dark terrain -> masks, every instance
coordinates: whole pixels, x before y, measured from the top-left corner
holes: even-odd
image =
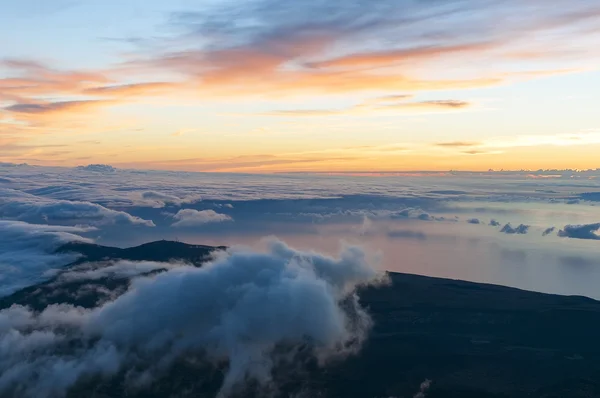
[[[572,397],[600,397],[600,346],[598,334],[600,327],[600,302],[584,297],[569,297],[536,293],[498,286],[402,274],[391,274],[392,285],[385,287],[366,289],[360,292],[361,302],[368,307],[375,323],[369,339],[358,355],[320,369],[309,361],[301,372],[276,369],[275,379],[282,385],[281,396],[287,397],[300,390],[309,392],[310,397],[411,398],[418,392],[420,382],[431,378],[432,384],[425,396],[429,398]],[[134,392],[123,389],[120,377],[110,380],[89,380],[73,389],[69,397],[214,397],[222,378],[222,372],[194,362],[183,361],[174,366],[170,373],[147,390]],[[80,252],[84,257],[67,267],[75,267],[86,262],[118,259],[164,261],[175,259],[190,262],[199,267],[215,250],[226,249],[162,241],[127,249],[119,249],[79,243],[65,245],[58,250]],[[53,280],[22,290],[0,300],[0,309],[18,303],[40,310],[52,303],[70,303],[90,308],[102,301],[102,297],[81,295],[53,295]],[[125,291],[129,280],[105,278],[93,282],[114,291]],[[70,283],[69,290],[75,292],[85,282]],[[262,394],[246,390],[241,396],[254,397]]]

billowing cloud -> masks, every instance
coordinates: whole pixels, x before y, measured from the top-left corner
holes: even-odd
[[[567,225],[562,229],[558,231],[558,236],[563,237],[578,239],[593,240],[600,240],[600,235],[597,234],[597,232],[600,228],[600,223],[594,223],[596,224],[572,225]]]
[[[145,191],[140,194],[141,198],[141,204],[148,204],[154,207],[163,207],[167,205],[175,205],[180,206],[183,204],[189,204],[200,201],[201,199],[199,195],[191,195],[184,198],[181,198],[177,196],[166,193],[154,191]]]
[[[62,244],[72,241],[89,241],[77,234],[89,231],[84,228],[30,224],[19,221],[0,220],[0,296],[11,294],[17,290],[40,282],[51,277],[56,270],[77,258],[75,254],[58,254],[53,252]]]
[[[225,214],[218,213],[213,210],[204,210],[200,211],[192,209],[181,209],[172,217],[177,221],[172,224],[173,227],[194,227],[203,225],[209,223],[216,223],[234,220],[231,217]]]
[[[369,331],[372,322],[366,310],[361,307],[355,294],[357,287],[381,283],[384,277],[367,262],[364,253],[356,248],[348,247],[336,258],[295,251],[280,242],[273,242],[268,253],[236,251],[200,268],[177,267],[156,275],[135,280],[128,291],[114,300],[88,310],[68,305],[49,306],[38,314],[25,307],[16,306],[0,311],[0,345],[3,351],[0,357],[0,394],[40,398],[61,397],[76,383],[87,377],[100,376],[111,377],[126,369],[137,369],[124,377],[125,383],[139,388],[159,377],[161,373],[184,355],[209,364],[228,364],[219,396],[225,396],[250,379],[264,386],[272,380],[272,371],[287,354],[291,355],[298,346],[303,346],[306,354],[316,358],[322,364],[333,358],[342,358],[359,350]]]
[[[63,200],[54,200],[9,189],[0,189],[0,217],[26,221],[38,222],[79,224],[102,225],[137,225],[151,227],[155,226],[152,221],[133,216],[126,212],[113,210],[95,203],[87,202]]]
[[[384,217],[394,219],[404,219],[408,218],[421,220],[424,221],[456,221],[456,219],[446,219],[445,217],[437,216],[432,215],[426,212],[419,208],[408,208],[398,211],[393,211],[391,212],[387,211],[379,212],[380,217]]]
[[[186,266],[185,264],[144,261],[140,262],[128,261],[124,260],[112,263],[86,263],[67,269],[59,274],[55,283],[58,287],[62,283],[66,282],[81,281],[91,281],[106,278],[121,278],[130,279],[137,276],[144,275],[160,270],[162,271],[177,267],[182,267]]]
[[[85,171],[89,171],[99,173],[107,173],[107,172],[111,173],[116,171],[118,170],[114,167],[110,165],[104,164],[90,164],[86,166],[79,166],[75,168],[78,170]]]
[[[510,223],[508,223],[504,225],[500,231],[506,234],[527,234],[528,231],[530,227],[531,226],[527,225],[521,224],[516,227],[512,227]]]

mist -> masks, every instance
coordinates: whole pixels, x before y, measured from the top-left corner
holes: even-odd
[[[345,247],[337,258],[294,250],[281,241],[272,241],[266,254],[239,248],[222,254],[201,268],[171,265],[166,271],[156,275],[133,278],[129,289],[122,295],[95,308],[86,309],[65,305],[53,305],[40,312],[16,305],[0,312],[0,393],[26,397],[62,397],[73,386],[89,377],[112,377],[127,368],[126,388],[141,388],[159,379],[179,358],[193,356],[215,367],[225,364],[225,373],[219,396],[225,398],[251,381],[266,389],[273,387],[272,369],[278,364],[290,361],[300,350],[321,365],[357,353],[373,325],[369,313],[361,306],[357,291],[358,287],[386,283],[386,276],[371,263],[363,251],[355,247]]]

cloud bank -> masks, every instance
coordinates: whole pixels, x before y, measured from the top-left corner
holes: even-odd
[[[30,224],[19,221],[0,220],[0,297],[10,294],[20,289],[40,282],[51,277],[60,267],[75,260],[77,256],[72,254],[57,254],[53,251],[62,244],[71,241],[88,241],[77,234],[88,231],[84,228]]]
[[[112,173],[117,171],[118,170],[114,167],[110,165],[102,164],[89,164],[91,165],[83,166],[79,166],[76,168],[77,170],[93,172],[100,173]]]
[[[231,217],[225,214],[218,213],[213,210],[204,210],[200,211],[192,209],[181,209],[172,217],[177,221],[172,224],[173,227],[195,227],[210,223],[215,223],[229,221],[234,221]]]
[[[600,228],[600,223],[594,223],[596,224],[574,225],[567,225],[562,229],[558,231],[558,236],[562,237],[578,239],[591,240],[600,240],[600,235],[597,234],[597,232]]]
[[[149,227],[155,226],[152,221],[133,216],[126,212],[109,209],[96,203],[64,200],[54,200],[10,189],[0,189],[0,217],[36,222],[61,223],[71,223],[97,225],[137,225]]]
[[[289,356],[299,347],[321,363],[357,352],[371,327],[371,319],[358,300],[356,289],[361,286],[381,283],[385,278],[367,262],[363,251],[353,247],[346,247],[337,258],[295,251],[277,240],[271,244],[268,254],[237,250],[201,268],[177,267],[154,276],[135,279],[127,292],[112,301],[88,310],[67,305],[54,305],[37,314],[19,305],[0,311],[0,395],[43,398],[64,396],[68,389],[85,376],[113,376],[125,368],[137,370],[127,373],[126,382],[139,386],[150,383],[182,356],[192,356],[216,365],[224,362],[228,364],[219,396],[225,397],[240,388],[248,378],[263,386],[269,385],[273,368],[286,359],[281,350]]]
[[[183,198],[170,194],[162,192],[152,191],[145,191],[140,194],[142,200],[140,204],[147,204],[153,207],[164,207],[170,205],[180,206],[183,204],[189,204],[200,201],[201,197],[198,195],[191,195]]]

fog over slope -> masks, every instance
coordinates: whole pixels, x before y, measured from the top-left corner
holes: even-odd
[[[355,293],[356,287],[384,283],[385,276],[370,265],[360,249],[347,247],[335,258],[293,250],[280,241],[273,241],[267,254],[241,250],[224,253],[201,268],[171,264],[165,273],[133,279],[128,292],[91,310],[69,305],[52,305],[38,313],[19,305],[0,311],[0,393],[29,397],[49,397],[62,396],[83,377],[97,375],[111,376],[123,369],[132,369],[127,375],[127,384],[132,388],[143,386],[162,376],[180,357],[194,355],[215,364],[229,363],[219,395],[225,397],[250,379],[269,387],[272,368],[281,362],[289,362],[300,348],[323,363],[355,353],[369,334],[371,320]],[[77,272],[71,271],[54,286],[57,291],[61,289],[60,281],[78,279]],[[83,271],[81,279],[94,279],[99,275]],[[127,269],[132,265],[116,263],[112,268]],[[142,271],[151,271],[152,267],[145,266]]]
[[[75,260],[76,255],[68,253],[58,254],[52,252],[62,244],[72,241],[91,241],[78,235],[89,230],[85,228],[29,224],[24,222],[0,220],[0,297],[10,294],[21,288],[29,286],[51,277],[59,269],[66,264]]]

